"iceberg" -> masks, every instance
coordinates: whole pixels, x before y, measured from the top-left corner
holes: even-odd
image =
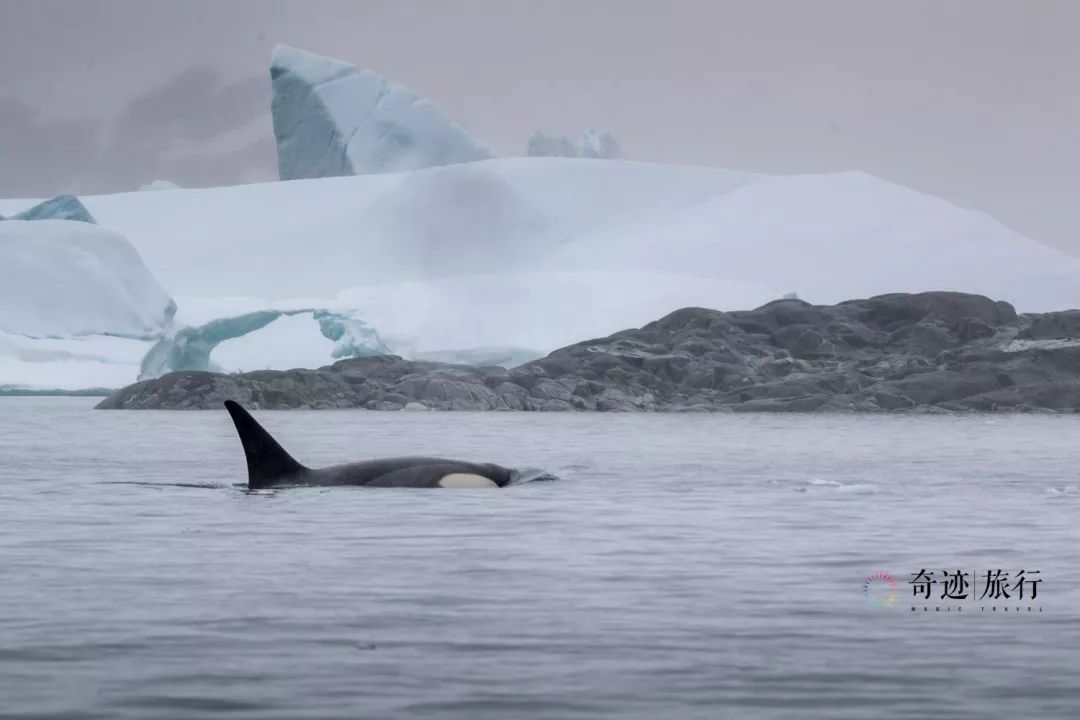
[[[90,388],[114,388],[131,382],[150,343],[167,331],[177,307],[144,265],[135,249],[122,237],[92,224],[67,220],[8,220],[0,224],[0,394],[36,389],[75,391]]]
[[[173,182],[166,180],[156,180],[144,184],[139,187],[139,191],[163,191],[180,189],[180,186]]]
[[[183,328],[157,342],[142,360],[138,380],[153,379],[169,372],[187,370],[230,372],[259,369],[288,369],[292,367],[318,367],[343,358],[391,354],[376,332],[362,321],[320,309],[275,310],[267,309],[214,320],[198,326]],[[317,327],[320,337],[314,338],[312,332]],[[303,321],[299,324],[290,322],[289,318]]]
[[[179,309],[173,325],[194,327],[263,310],[298,311],[205,349],[205,363],[229,370],[314,366],[332,362],[347,319],[363,322],[390,352],[412,359],[458,359],[479,364],[508,364],[581,340],[639,326],[680,307],[695,306],[726,310],[756,307],[796,290],[799,297],[820,305],[893,292],[919,292],[947,289],[1005,299],[1023,313],[1080,307],[1080,260],[1017,234],[987,216],[860,172],[794,176],[769,176],[711,168],[555,157],[491,159],[401,173],[312,179],[230,187],[116,194],[81,198],[97,220],[128,238],[157,278],[174,293]],[[20,211],[33,201],[0,199],[0,214]],[[134,381],[149,343],[125,366]],[[327,321],[327,335],[313,314],[315,307],[338,317]],[[9,291],[3,309],[18,308],[22,291]],[[353,354],[370,348],[369,338],[360,332]],[[156,365],[158,372],[194,361]],[[0,386],[13,381],[0,367]],[[45,225],[56,221],[0,224]]]
[[[60,338],[35,338],[0,332],[0,394],[22,394],[35,390],[72,392],[90,389],[114,389],[131,383],[138,373],[141,360],[151,343],[142,339],[100,335]]]
[[[69,337],[89,335],[110,335],[142,339],[152,338],[162,334],[177,309],[175,304],[143,263],[138,252],[122,236],[91,224],[66,220],[7,220],[0,224],[0,332],[31,337]]]
[[[32,221],[33,220],[70,220],[96,224],[95,220],[83,204],[74,195],[64,194],[40,203],[9,218],[0,215],[0,219]]]
[[[590,127],[585,133],[580,145],[581,157],[599,159],[616,159],[620,157],[621,153],[620,145],[612,134],[608,132],[602,133]]]
[[[778,297],[768,286],[757,286],[738,280],[688,276],[682,273],[581,271],[548,270],[467,275],[441,279],[355,287],[344,290],[326,303],[341,312],[360,317],[379,330],[380,336],[393,352],[407,359],[444,359],[469,364],[510,366],[544,355],[559,347],[652,321],[658,309],[736,304],[755,307]]]
[[[541,130],[537,130],[528,138],[526,154],[531,157],[580,157],[580,150],[569,137],[553,135]]]
[[[329,178],[228,187],[82,197],[83,203],[103,225],[124,234],[185,311],[192,300],[248,296],[261,302],[243,311],[269,307],[268,301],[309,298],[302,307],[321,307],[348,288],[429,287],[440,296],[440,314],[457,313],[456,328],[516,291],[498,278],[576,273],[602,283],[631,277],[647,285],[651,274],[659,286],[679,276],[696,279],[687,285],[706,292],[692,303],[726,310],[752,306],[736,287],[752,286],[769,292],[762,303],[797,288],[799,297],[819,305],[890,292],[922,292],[945,288],[1005,299],[1026,313],[1080,306],[1080,259],[1009,230],[990,217],[860,172],[794,176],[770,176],[699,167],[563,158],[505,158],[397,174]],[[558,326],[562,313],[592,315],[599,335],[620,329],[598,312],[584,314],[535,282],[515,294],[539,293],[551,310],[541,326]],[[438,282],[471,277],[479,286],[460,281],[461,296],[443,295]],[[0,214],[25,207],[27,201],[0,201]],[[485,346],[523,345],[508,338],[487,338]],[[424,302],[398,293],[394,300],[404,308]],[[476,347],[447,337],[438,349]],[[394,327],[372,318],[382,337],[395,334]],[[642,322],[663,315],[671,306],[651,309]],[[624,289],[598,285],[599,298],[607,291],[623,296]],[[229,315],[219,307],[200,321]]]
[[[492,158],[493,153],[445,115],[438,107],[404,86],[392,83],[374,72],[363,70],[344,62],[280,44],[273,51],[271,64],[273,124],[277,145],[280,180],[395,172]]]
[[[566,157],[600,159],[616,159],[620,157],[621,151],[619,144],[610,132],[602,132],[590,127],[584,134],[581,141],[577,144],[567,137],[553,135],[540,130],[535,131],[528,141],[526,155],[534,157]]]

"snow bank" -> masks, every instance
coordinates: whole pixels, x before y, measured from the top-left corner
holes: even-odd
[[[137,339],[98,335],[69,338],[32,338],[0,332],[0,394],[7,390],[19,389],[80,390],[91,388],[116,388],[131,383],[138,374],[141,360],[153,343]]]

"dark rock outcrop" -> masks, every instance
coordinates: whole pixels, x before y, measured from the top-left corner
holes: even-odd
[[[121,389],[98,405],[102,408],[216,408],[229,397],[258,408],[334,408],[472,410],[740,411],[1080,411],[1080,310],[1019,316],[1010,304],[962,293],[936,292],[917,294],[894,294],[818,307],[796,299],[777,300],[753,311],[724,312],[686,307],[645,326],[562,348],[544,358],[510,369],[407,361],[395,356],[348,359],[317,370],[264,371],[233,375],[193,372],[176,373]]]

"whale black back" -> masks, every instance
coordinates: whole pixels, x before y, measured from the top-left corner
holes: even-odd
[[[505,487],[521,474],[516,470],[489,463],[478,463],[434,457],[413,456],[375,459],[315,469],[300,464],[237,402],[225,401],[225,406],[234,423],[246,456],[250,489],[289,486],[337,486],[346,485],[380,487]]]
[[[284,478],[303,476],[309,470],[295,460],[244,408],[234,401],[227,400],[224,404],[234,423],[245,453],[248,468],[249,488],[253,489],[268,487],[279,482]]]

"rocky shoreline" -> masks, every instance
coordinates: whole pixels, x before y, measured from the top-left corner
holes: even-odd
[[[646,326],[560,348],[544,358],[510,369],[408,361],[394,355],[351,359],[315,370],[257,371],[234,375],[182,371],[119,389],[97,406],[104,409],[216,409],[228,398],[254,408],[364,408],[372,410],[689,411],[769,411],[938,412],[963,411],[1066,412],[1080,411],[1080,310],[1018,315],[1011,305],[981,296],[950,292],[915,294],[893,294],[819,307],[793,298],[775,301],[755,310],[728,312],[684,307]]]

